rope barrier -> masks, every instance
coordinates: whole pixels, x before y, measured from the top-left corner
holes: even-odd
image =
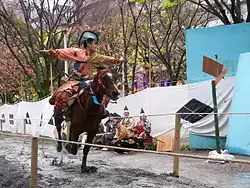
[[[223,115],[250,115],[250,112],[220,112],[216,113],[210,112],[212,113],[164,113],[154,114],[150,114],[146,115],[147,117],[162,116],[167,116],[182,115],[216,115],[214,114]],[[125,117],[123,117],[112,117],[115,119],[121,119]],[[141,117],[138,115],[134,116],[128,116],[131,117]]]
[[[250,160],[232,159],[225,159],[210,157],[196,155],[188,154],[184,154],[172,152],[153,151],[151,150],[136,149],[120,147],[115,146],[111,146],[96,144],[84,143],[71,141],[61,140],[51,138],[39,137],[39,139],[55,141],[59,141],[64,143],[68,143],[82,145],[95,147],[104,148],[114,149],[121,150],[125,150],[130,151],[147,153],[156,154],[166,155],[173,156],[183,157],[187,158],[202,159],[210,160],[223,161],[235,163],[239,163],[250,164]]]
[[[17,137],[21,137],[32,138],[32,135],[26,134],[17,134],[13,133],[1,132],[0,130],[0,135],[9,136]]]
[[[250,115],[250,112],[224,112],[212,113],[214,112],[208,113],[176,113],[172,112],[174,113],[166,113],[152,114],[145,115],[148,117],[163,116],[167,116],[182,115],[216,115],[214,114],[223,115]],[[36,120],[40,120],[42,121],[49,120],[52,118],[24,118],[26,117],[22,118],[4,118],[0,117],[0,120],[21,120],[25,119]],[[125,117],[123,116],[121,117],[112,117],[115,119],[121,119]],[[138,115],[134,116],[128,116],[131,117],[141,117]]]
[[[45,140],[55,141],[59,141],[64,143],[68,143],[81,145],[97,147],[102,148],[107,148],[111,149],[124,150],[138,152],[155,154],[159,154],[164,155],[181,157],[199,159],[211,160],[220,161],[224,161],[233,163],[237,163],[250,164],[250,160],[232,159],[223,159],[219,158],[211,157],[196,155],[179,153],[171,152],[167,152],[157,151],[138,149],[126,148],[114,146],[101,145],[97,144],[84,143],[71,141],[62,140],[54,139],[55,138],[38,137],[38,139]],[[21,135],[10,133],[4,133],[0,132],[0,135],[12,136],[19,137],[27,137],[32,138],[32,136],[30,135]]]

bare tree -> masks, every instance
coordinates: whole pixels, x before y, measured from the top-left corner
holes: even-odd
[[[150,51],[152,54],[151,59],[145,57],[151,64],[154,60],[157,67],[164,65],[166,68],[167,77],[172,80],[176,81],[180,79],[185,79],[186,73],[186,63],[185,38],[184,33],[185,29],[190,28],[201,27],[205,27],[211,19],[211,14],[204,11],[198,6],[189,6],[191,4],[185,1],[170,7],[165,7],[159,6],[159,2],[151,1],[146,4],[145,10],[145,15],[144,13],[140,34],[140,44],[142,48],[142,55],[148,56],[147,52]],[[158,82],[160,80],[154,80]]]
[[[40,97],[42,97],[49,94],[50,78],[50,63],[53,63],[53,68],[58,68],[58,63],[50,57],[41,58],[38,51],[41,49],[60,48],[62,41],[62,33],[59,27],[62,23],[67,23],[70,27],[77,23],[76,17],[77,13],[81,11],[84,1],[81,1],[81,5],[75,7],[70,0],[61,1],[57,0],[52,1],[48,0],[42,0],[38,1],[30,0],[22,1],[24,0],[16,0],[8,1],[0,0],[0,42],[5,46],[6,46],[11,53],[13,59],[17,61],[23,72],[30,82],[31,85]],[[27,66],[34,71],[34,76],[31,76],[24,66]],[[79,13],[77,19],[82,19],[83,13],[79,18]],[[61,72],[58,69],[54,72]]]
[[[137,31],[138,27],[138,23],[145,5],[146,1],[141,4],[136,4],[134,1],[130,0],[125,0],[127,1],[122,0],[118,0],[119,10],[120,8],[120,15],[122,31],[123,47],[123,57],[127,60],[129,59],[129,49],[133,44],[133,39],[135,39],[135,45],[134,43],[135,50],[135,54],[132,66],[132,70],[131,87],[132,88],[134,87],[133,82],[134,84],[134,76],[135,72],[138,53],[138,33]],[[124,65],[125,79],[125,87],[126,93],[127,95],[129,91],[128,78],[128,63],[130,62],[126,62],[125,67]]]
[[[250,1],[248,0],[229,0],[231,1],[223,0],[187,0],[197,5],[202,8],[209,13],[210,13],[214,15],[219,19],[226,25],[231,24],[241,23],[245,21],[250,23]],[[246,6],[246,12],[241,11],[243,6]],[[246,20],[243,19],[243,14],[246,14]]]

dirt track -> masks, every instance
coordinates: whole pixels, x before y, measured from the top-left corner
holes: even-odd
[[[89,157],[88,164],[98,167],[98,172],[90,174],[81,174],[80,171],[82,153],[81,150],[77,156],[69,155],[64,151],[59,154],[55,151],[55,144],[42,142],[39,142],[38,177],[39,183],[39,187],[57,187],[70,188],[74,187],[117,188],[128,188],[132,187],[139,188],[162,188],[169,187],[173,188],[218,187],[236,187],[245,188],[250,187],[250,165],[236,164],[213,164],[207,163],[202,160],[186,159],[181,159],[180,169],[181,179],[171,177],[166,174],[172,172],[172,157],[140,153],[133,153],[122,155],[109,151],[99,151],[91,150]],[[15,188],[20,187],[29,187],[30,175],[30,143],[28,139],[0,136],[0,188],[11,187]],[[203,152],[198,154],[207,155],[208,152]]]

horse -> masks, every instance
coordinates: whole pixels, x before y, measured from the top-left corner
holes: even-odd
[[[99,125],[102,119],[106,118],[107,114],[108,114],[105,108],[106,106],[102,102],[104,95],[107,95],[111,100],[116,101],[120,93],[114,82],[112,73],[108,69],[104,69],[98,71],[93,80],[89,82],[77,96],[70,108],[70,112],[69,116],[71,121],[69,133],[69,141],[73,141],[77,142],[79,135],[86,131],[87,135],[86,143],[92,143],[93,139],[97,135]],[[83,150],[83,155],[81,169],[81,173],[88,172],[94,172],[98,170],[95,166],[89,167],[86,165],[87,161],[87,156],[91,147],[86,145]],[[62,115],[55,111],[55,124],[57,128],[58,134],[58,138],[61,139],[61,131]],[[65,148],[70,154],[76,155],[78,151],[78,146],[75,144],[67,143]],[[57,150],[59,153],[62,149],[62,143],[58,141]]]

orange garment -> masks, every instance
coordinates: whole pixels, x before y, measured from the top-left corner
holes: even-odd
[[[93,67],[95,66],[99,66],[105,64],[110,65],[108,64],[113,64],[120,63],[120,60],[117,59],[112,57],[102,55],[95,53],[89,54],[85,49],[77,48],[66,48],[64,49],[52,49],[48,51],[49,55],[53,55],[54,56],[59,60],[69,61],[74,62],[79,61],[77,62],[82,62],[79,68],[78,72],[83,75],[91,75],[93,72]]]

